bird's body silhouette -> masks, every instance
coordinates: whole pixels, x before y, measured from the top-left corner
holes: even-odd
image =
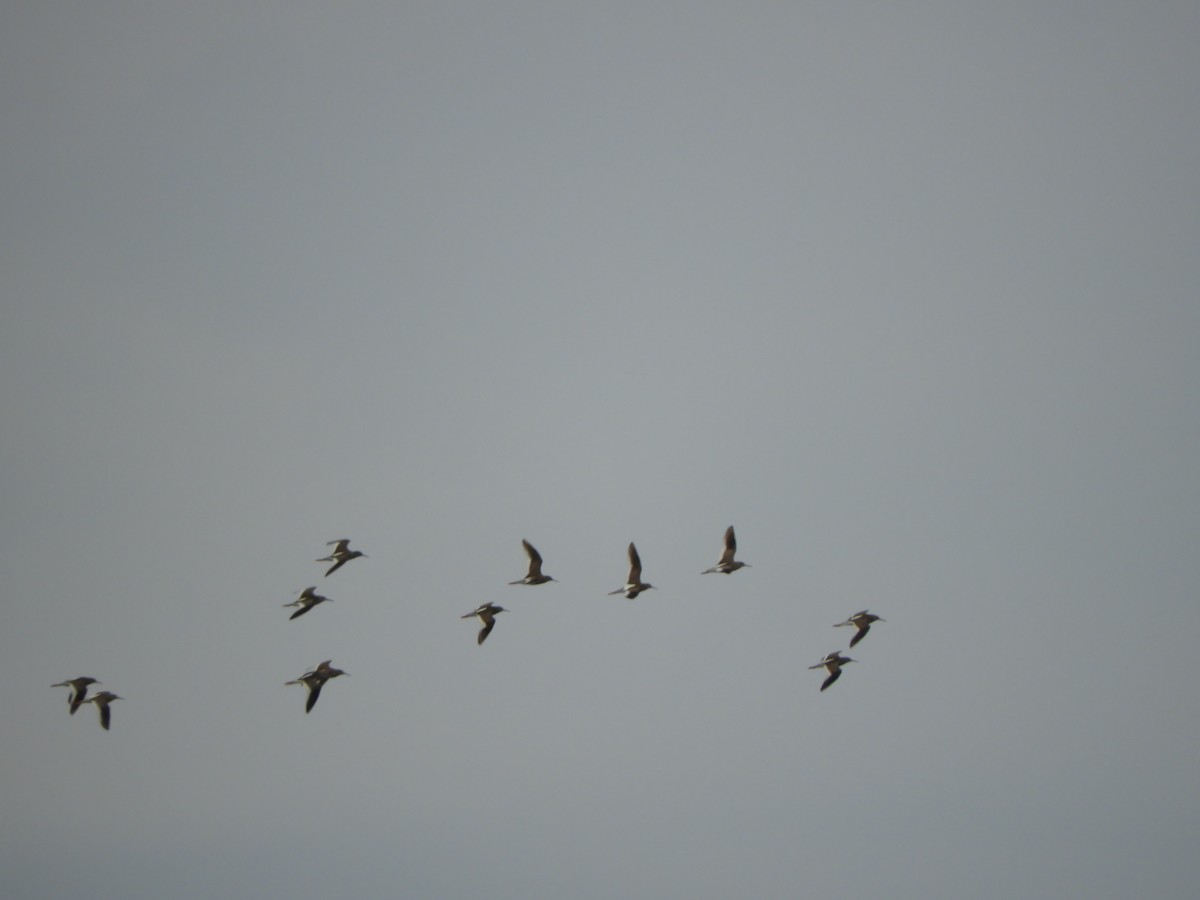
[[[103,729],[107,731],[110,729],[111,714],[110,703],[115,700],[124,699],[108,691],[103,691],[83,702],[90,702],[97,706],[99,714],[99,720]]]
[[[312,670],[292,681],[287,682],[286,685],[303,684],[307,687],[309,692],[306,704],[306,714],[311,712],[317,701],[323,687],[328,680],[343,675],[349,675],[349,673],[331,666],[331,659],[322,662]]]
[[[729,574],[743,567],[749,567],[749,564],[734,560],[736,549],[736,539],[733,525],[727,528],[724,537],[724,548],[719,561],[716,565],[706,570],[702,574],[718,573]]]
[[[481,621],[482,626],[477,636],[477,644],[482,645],[494,627],[496,615],[507,610],[502,607],[486,603],[481,605],[475,610],[459,618],[467,619],[475,616]]]
[[[616,590],[609,592],[609,595],[624,594],[629,599],[634,599],[642,591],[653,588],[652,584],[641,582],[642,563],[635,545],[632,541],[628,547],[628,554],[630,565],[630,570],[626,584]]]
[[[826,668],[829,674],[821,686],[820,691],[824,691],[840,678],[842,666],[856,660],[841,656],[840,652],[834,651],[826,656],[822,661],[807,668],[812,669]]]
[[[66,686],[71,689],[68,696],[69,712],[72,716],[84,702],[89,702],[86,698],[89,685],[101,683],[93,678],[84,676],[72,679],[53,685],[53,687]]]
[[[886,620],[865,610],[853,615],[843,622],[837,623],[834,627],[852,626],[856,627],[857,631],[850,641],[848,646],[852,648],[867,635],[873,622],[880,621],[886,622]]]
[[[316,594],[316,586],[311,586],[304,589],[295,601],[282,605],[286,608],[291,607],[300,607],[288,618],[291,620],[303,615],[322,602],[332,602],[329,598]]]
[[[316,560],[318,562],[333,562],[332,566],[325,572],[326,578],[350,560],[367,556],[363,552],[349,549],[350,539],[340,539],[328,542],[326,546],[336,546],[329,556]]]
[[[512,585],[522,584],[529,585],[536,585],[557,580],[542,572],[543,561],[541,555],[527,540],[523,539],[522,544],[529,558],[529,566],[527,574],[524,578],[508,583]]]

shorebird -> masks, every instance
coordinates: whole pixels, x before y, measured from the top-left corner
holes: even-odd
[[[315,705],[325,683],[331,679],[343,675],[349,675],[349,673],[331,666],[331,659],[322,662],[312,670],[292,681],[286,682],[285,685],[304,684],[308,689],[309,693],[306,705],[306,714],[310,712]]]
[[[367,556],[362,552],[348,549],[350,539],[340,539],[328,542],[327,546],[336,546],[333,552],[327,557],[316,560],[318,562],[331,562],[335,563],[325,573],[326,578],[347,562],[353,559]]]
[[[624,593],[628,599],[634,599],[640,592],[655,587],[651,584],[642,582],[641,577],[642,566],[639,555],[634,543],[630,542],[628,549],[628,555],[630,563],[630,570],[626,584],[616,590],[609,592],[609,596]]]
[[[724,550],[717,565],[704,571],[702,574],[719,573],[729,574],[743,567],[749,567],[749,564],[733,560],[736,552],[736,541],[734,528],[731,524],[727,529],[724,536]]]
[[[323,602],[332,602],[329,598],[315,594],[316,586],[311,586],[304,589],[300,594],[297,600],[283,605],[285,608],[292,607],[301,607],[289,617],[289,621],[306,613],[315,606]]]
[[[542,573],[543,559],[536,549],[527,540],[523,539],[522,544],[530,559],[528,573],[523,579],[508,583],[512,585],[518,584],[535,585],[557,580],[552,577]]]
[[[820,689],[823,692],[839,678],[841,674],[841,667],[845,664],[856,661],[850,658],[841,656],[839,651],[834,651],[826,656],[822,661],[815,665],[807,667],[810,669],[826,668],[830,674],[823,683]]]
[[[104,730],[109,730],[111,717],[110,703],[115,700],[124,699],[108,691],[103,691],[90,698],[86,702],[90,702],[96,705],[99,711],[99,720],[101,725]]]
[[[72,716],[83,702],[87,702],[86,697],[88,686],[92,684],[99,684],[100,682],[93,678],[84,676],[72,679],[53,685],[55,687],[66,686],[71,689],[68,696],[69,712]]]
[[[481,646],[494,627],[496,614],[507,611],[503,608],[489,603],[481,604],[476,610],[459,617],[464,619],[475,617],[479,618],[483,626],[480,630],[477,637],[477,644]]]
[[[870,629],[872,623],[876,621],[887,621],[880,617],[863,610],[853,615],[843,622],[837,623],[834,627],[848,626],[852,625],[857,628],[857,632],[850,641],[849,647],[853,647],[866,636]]]

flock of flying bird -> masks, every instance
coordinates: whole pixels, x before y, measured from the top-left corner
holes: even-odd
[[[87,697],[89,686],[101,683],[94,678],[83,676],[52,685],[70,687],[68,702],[71,716],[84,703],[92,703],[98,708],[101,727],[109,731],[111,718],[110,702],[123,698],[107,690]],[[349,673],[331,666],[332,660],[327,660],[285,685],[302,684],[308,689],[306,713],[311,712],[324,686],[329,680]],[[626,583],[608,595],[623,594],[630,600],[655,586],[641,580],[642,564],[635,543],[628,545],[629,571]],[[750,564],[736,560],[736,539],[733,526],[728,526],[724,536],[724,548],[718,563],[700,574],[730,574]],[[529,559],[528,574],[509,585],[539,585],[556,580],[542,571],[543,559],[534,546],[523,539],[522,544]],[[333,563],[325,573],[326,578],[350,561],[367,554],[349,548],[349,538],[327,542],[335,549],[328,556],[315,561]],[[478,618],[482,626],[477,636],[477,644],[482,645],[494,628],[496,615],[507,610],[488,602],[460,618]],[[857,630],[848,644],[851,649],[866,636],[875,621],[887,621],[863,609],[833,627],[854,626]],[[843,665],[855,661],[836,650],[808,669],[825,668],[829,673],[819,689],[823,692],[839,679]],[[302,590],[296,600],[283,606],[298,608],[289,618],[294,620],[330,599],[316,593],[316,585]]]

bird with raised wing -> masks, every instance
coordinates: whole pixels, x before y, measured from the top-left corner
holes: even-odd
[[[284,685],[303,684],[307,687],[309,692],[306,704],[306,714],[310,712],[315,705],[323,687],[328,680],[343,675],[349,676],[348,672],[331,667],[331,659],[322,662],[312,670],[292,681],[286,682]]]
[[[317,605],[323,602],[332,602],[330,598],[316,594],[316,586],[311,586],[304,589],[296,600],[290,603],[283,604],[283,608],[294,607],[300,607],[289,618],[290,621],[308,612]]]
[[[620,588],[609,593],[609,595],[625,594],[628,599],[634,599],[642,591],[653,588],[652,584],[641,582],[642,563],[635,545],[632,541],[628,547],[628,555],[630,566],[627,583]]]
[[[719,573],[729,574],[743,567],[749,567],[749,564],[734,560],[736,549],[736,539],[733,525],[727,528],[724,537],[724,549],[718,563],[713,567],[706,570],[701,574]]]
[[[84,702],[91,702],[97,706],[99,713],[99,720],[103,729],[107,731],[110,729],[111,714],[110,703],[115,700],[124,699],[107,690],[95,695]]]
[[[98,680],[90,677],[82,676],[52,685],[53,687],[66,686],[71,689],[68,696],[69,712],[72,716],[84,702],[89,702],[86,698],[88,686],[94,684],[101,684]]]
[[[522,538],[522,544],[529,558],[529,566],[527,575],[523,578],[509,583],[511,585],[521,584],[530,585],[536,585],[557,580],[552,577],[542,573],[543,560],[538,551],[526,540]]]
[[[318,562],[331,562],[335,563],[325,572],[325,577],[327,577],[349,561],[361,557],[366,557],[366,554],[360,551],[349,549],[350,539],[341,539],[328,542],[326,546],[336,546],[329,556],[316,560]]]
[[[841,656],[840,651],[834,651],[826,656],[822,661],[817,664],[807,667],[813,669],[825,668],[830,673],[823,683],[820,689],[823,692],[839,678],[841,674],[841,667],[848,663],[857,661],[850,658]]]
[[[475,610],[459,618],[465,619],[476,617],[481,621],[482,625],[477,637],[477,644],[482,645],[494,627],[496,615],[507,610],[502,607],[488,603],[481,605]]]
[[[849,643],[849,647],[853,648],[857,643],[863,639],[870,630],[871,624],[877,621],[886,622],[886,620],[865,610],[853,615],[843,622],[837,624],[833,627],[854,626],[858,630]]]

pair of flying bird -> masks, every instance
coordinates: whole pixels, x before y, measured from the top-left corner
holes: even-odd
[[[628,556],[630,567],[626,583],[612,592],[608,595],[624,594],[628,599],[634,599],[643,591],[654,588],[652,584],[641,581],[642,563],[635,544],[631,542],[628,547]],[[529,559],[528,572],[524,578],[508,583],[512,585],[537,585],[557,580],[542,571],[543,559],[535,547],[527,540],[523,539],[522,544]],[[736,548],[736,539],[733,526],[728,526],[724,536],[724,548],[718,564],[700,574],[720,573],[729,574],[749,564],[735,560]],[[474,617],[480,618],[482,625],[477,637],[477,643],[482,644],[493,629],[496,615],[507,610],[494,604],[485,603],[473,611],[462,616],[463,620]]]
[[[834,651],[826,656],[823,660],[808,669],[814,669],[825,668],[829,673],[819,690],[824,691],[840,677],[842,666],[856,660],[841,655],[840,651]],[[864,610],[853,615],[843,622],[837,624],[833,627],[854,626],[857,630],[849,644],[851,648],[864,638],[869,631],[872,623],[878,621],[887,621]]]
[[[71,689],[68,696],[69,712],[72,716],[83,703],[92,703],[97,707],[101,726],[106,731],[110,729],[111,716],[110,703],[115,700],[124,699],[109,691],[101,691],[89,698],[87,694],[89,685],[101,683],[92,677],[82,676],[53,685],[53,687],[65,686]]]
[[[628,548],[628,554],[630,569],[626,584],[608,594],[611,595],[623,594],[629,599],[635,599],[640,592],[654,587],[654,585],[641,581],[642,564],[635,544],[631,542]],[[750,565],[734,559],[736,552],[736,539],[733,526],[729,526],[724,536],[724,549],[719,561],[715,566],[703,571],[701,574],[721,573],[728,574]]]
[[[609,594],[612,595],[624,593],[629,599],[633,599],[641,592],[655,586],[641,581],[642,564],[635,544],[631,542],[628,548],[628,555],[630,563],[630,569],[626,584]],[[528,541],[523,539],[522,543],[530,560],[528,573],[524,578],[508,583],[512,585],[535,585],[557,580],[542,572],[543,561],[540,553]]]
[[[367,555],[360,551],[350,550],[349,545],[350,539],[340,539],[326,543],[329,546],[335,546],[335,550],[327,557],[316,560],[318,562],[334,562],[325,574],[327,577],[350,560]],[[299,607],[288,619],[293,620],[305,614],[322,602],[332,602],[331,598],[316,594],[317,586],[310,586],[301,591],[296,601],[282,605],[286,608]]]

